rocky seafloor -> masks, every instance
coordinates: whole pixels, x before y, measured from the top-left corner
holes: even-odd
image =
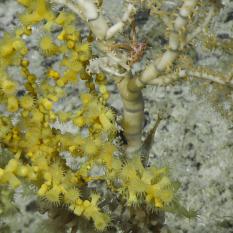
[[[145,132],[152,126],[159,113],[162,113],[162,120],[156,132],[150,156],[150,162],[153,164],[169,165],[173,176],[178,179],[181,183],[180,195],[183,203],[187,206],[198,210],[198,215],[197,219],[191,220],[181,219],[171,214],[166,214],[166,222],[172,233],[233,233],[233,118],[224,117],[211,102],[212,96],[208,95],[208,88],[215,88],[211,85],[202,87],[202,82],[194,80],[193,81],[181,82],[165,87],[149,87],[144,89],[143,93],[145,97],[145,109],[147,121]],[[33,200],[24,199],[22,195],[15,195],[16,202],[20,210],[20,214],[15,215],[7,221],[12,225],[12,233],[22,232],[23,233],[33,233],[35,228],[40,225],[40,219],[47,217],[33,212],[33,208],[29,208]],[[233,38],[233,1],[222,1],[224,7],[220,12],[219,16],[214,19],[212,26],[217,34],[227,36]],[[16,20],[16,13],[20,9],[15,0],[8,0],[6,1],[0,1],[0,35],[14,27]],[[232,56],[223,54],[222,52],[217,51],[207,54],[197,45],[196,49],[198,56],[197,63],[204,64],[214,67],[219,66],[222,70],[229,59],[233,60]],[[121,0],[105,0],[106,7],[109,15],[114,15],[113,19],[116,20],[120,17],[120,10]],[[110,100],[113,106],[121,111],[121,102],[113,84],[108,86],[112,93]],[[150,22],[145,22],[142,28],[146,35],[150,35],[147,30],[155,29],[157,25],[151,26]],[[227,100],[232,106],[233,98],[233,92],[232,90],[231,98]],[[224,101],[218,104],[225,104]],[[203,95],[199,94],[202,90]],[[37,64],[40,65],[40,59]]]

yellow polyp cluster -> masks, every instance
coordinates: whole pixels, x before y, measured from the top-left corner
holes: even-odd
[[[31,180],[35,180],[36,179],[36,175],[32,166],[28,165],[29,164],[25,165],[18,159],[16,158],[9,160],[8,164],[6,165],[4,169],[1,169],[0,176],[1,183],[7,183],[14,188],[16,188],[21,185],[21,181],[20,178],[27,178]]]
[[[170,205],[173,199],[175,194],[175,187],[169,177],[168,170],[165,168],[158,168],[154,167],[144,168],[141,162],[139,157],[137,157],[133,160],[128,161],[120,170],[119,173],[119,178],[122,179],[123,183],[122,187],[120,187],[120,191],[126,196],[128,204],[134,206],[144,202],[148,203],[152,208],[158,208],[160,209]]]
[[[73,123],[77,126],[81,128],[86,127],[88,127],[89,132],[92,134],[98,135],[100,133],[106,133],[110,135],[114,135],[116,131],[115,119],[115,115],[113,111],[102,104],[95,98],[97,97],[88,93],[82,93],[80,97],[80,98],[82,102],[82,107],[76,114],[73,119]]]
[[[108,108],[99,101],[101,95],[95,91],[97,83],[94,79],[86,73],[86,66],[91,56],[91,47],[89,42],[83,42],[79,33],[74,25],[75,16],[62,11],[58,16],[53,13],[47,1],[19,1],[25,8],[25,12],[20,15],[22,26],[16,29],[15,33],[6,33],[0,41],[0,80],[0,94],[5,97],[1,100],[9,116],[0,115],[0,124],[1,128],[0,139],[1,145],[8,150],[12,155],[7,164],[0,168],[0,184],[8,184],[13,188],[17,188],[24,181],[30,182],[38,187],[37,195],[55,205],[66,204],[75,214],[84,216],[94,222],[96,229],[101,230],[105,229],[109,221],[109,217],[98,208],[97,199],[92,196],[83,197],[79,190],[87,186],[89,181],[99,178],[89,177],[89,172],[95,164],[95,159],[100,164],[111,167],[111,158],[116,149],[114,145],[107,156],[103,147],[108,143],[109,135],[115,131],[114,119],[109,112]],[[50,66],[43,77],[37,76],[30,68],[30,62],[27,57],[28,50],[24,38],[33,34],[33,25],[40,23],[46,21],[42,26],[44,33],[38,41],[38,46],[42,54],[46,57],[60,55],[60,65],[63,71],[57,70]],[[86,84],[87,88],[81,95],[82,105],[78,111],[73,113],[58,111],[54,111],[54,104],[64,97],[64,87],[68,84],[73,84],[77,83],[79,75]],[[71,120],[79,128],[85,127],[91,133],[87,138],[80,133],[73,135],[69,133],[62,134],[60,130],[54,129],[50,125],[57,120],[64,122]],[[87,157],[86,161],[79,170],[71,170],[59,155],[62,151],[69,151],[73,157]],[[8,74],[8,67],[17,67],[19,75],[23,82],[19,85],[15,78]],[[50,29],[54,26],[62,28],[57,34],[51,34]],[[16,125],[13,125],[12,120],[17,112],[18,118]],[[23,85],[24,93],[18,96],[19,86]],[[101,152],[105,154],[101,160]],[[88,76],[88,80],[82,78]],[[106,138],[102,139],[104,133]]]
[[[25,25],[29,25],[37,23],[43,20],[48,20],[46,21],[52,20],[54,19],[54,15],[52,11],[50,10],[49,5],[46,0],[33,0],[29,1],[23,0],[18,0],[18,2],[22,4],[26,7],[27,7],[27,11],[23,12],[25,13],[19,16],[21,23]]]
[[[74,213],[78,216],[83,215],[88,219],[93,219],[95,227],[98,231],[103,231],[107,226],[110,220],[110,218],[107,214],[101,213],[97,205],[99,200],[100,196],[96,194],[91,194],[91,199],[90,201],[88,200],[83,201],[80,199],[76,201],[75,205],[69,207],[74,210]]]
[[[92,54],[90,42],[83,41],[74,23],[76,18],[73,14],[63,11],[58,14],[54,14],[48,1],[42,0],[17,0],[25,7],[25,11],[21,14],[20,19],[22,26],[10,34],[6,33],[0,40],[0,90],[1,102],[5,107],[4,112],[0,114],[0,146],[6,149],[11,155],[7,163],[0,167],[0,184],[8,184],[13,188],[17,188],[24,182],[31,183],[37,187],[37,195],[55,205],[65,206],[78,217],[82,216],[93,221],[96,229],[100,231],[105,230],[112,218],[98,205],[101,200],[101,194],[93,193],[90,189],[90,183],[101,181],[105,182],[112,195],[116,195],[116,191],[124,197],[129,205],[139,205],[143,202],[156,208],[164,208],[172,202],[175,191],[166,169],[162,170],[154,167],[144,168],[139,159],[125,163],[115,154],[120,151],[115,141],[117,130],[115,113],[106,105],[110,95],[107,89],[106,84],[107,80],[104,74],[91,75],[85,71]],[[47,57],[56,56],[60,69],[52,65],[48,67],[43,67],[44,71],[42,75],[37,75],[32,69],[25,38],[30,37],[33,32],[34,24],[45,32],[38,42],[38,47],[41,54]],[[70,112],[57,110],[56,106],[66,97],[67,85],[76,88],[73,96],[80,100],[80,107]],[[66,122],[72,122],[77,131],[73,133],[65,132],[53,126],[56,121],[60,122],[65,128]],[[82,159],[82,163],[71,169],[61,155],[64,151],[73,159]],[[92,171],[97,166],[102,166],[104,175],[93,175]],[[13,67],[18,69],[17,77],[13,77],[7,70]],[[84,82],[86,87],[83,91],[79,86],[79,82]],[[51,32],[52,27],[58,27],[57,32]],[[83,194],[82,190],[90,191]],[[119,185],[115,187],[116,179]]]

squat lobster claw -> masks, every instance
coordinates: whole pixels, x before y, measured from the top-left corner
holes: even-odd
[[[145,51],[148,46],[148,44],[146,41],[142,42],[138,42],[136,38],[136,26],[135,21],[134,19],[131,23],[132,31],[131,36],[130,43],[118,43],[110,45],[110,50],[119,49],[124,49],[129,51],[129,57],[127,63],[130,67],[135,63],[139,61],[143,56]]]

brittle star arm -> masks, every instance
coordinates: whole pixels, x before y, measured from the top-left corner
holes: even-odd
[[[164,75],[160,75],[158,78],[154,79],[149,82],[149,85],[165,85],[169,84],[174,81],[184,79],[182,78],[188,77],[193,78],[197,78],[204,81],[205,80],[211,81],[220,84],[224,85],[233,86],[233,74],[229,74],[227,75],[220,72],[214,71],[204,67],[198,67],[186,69],[179,69],[181,70],[171,72]]]
[[[214,14],[214,6],[211,6],[209,11],[203,23],[198,27],[191,33],[188,34],[185,42],[187,44],[191,41],[200,33],[206,28],[212,18]]]
[[[220,72],[208,69],[209,68],[201,67],[200,66],[193,69],[185,70],[187,76],[197,78],[199,79],[212,81],[216,83],[218,83],[224,85],[232,86],[233,88],[233,73],[231,73],[227,74],[227,75]]]
[[[142,73],[141,75],[130,81],[129,86],[131,86],[131,89],[135,89],[142,88],[153,80],[157,78],[165,72],[168,67],[170,67],[178,56],[178,52],[180,48],[181,44],[180,43],[180,34],[186,27],[188,23],[188,20],[193,12],[196,6],[198,1],[196,0],[185,0],[178,12],[178,14],[173,24],[173,27],[171,32],[169,36],[168,48],[164,54],[160,58],[156,60],[151,62],[145,69]]]
[[[213,15],[215,7],[211,6],[203,24],[199,26],[196,30],[186,36],[185,40],[182,45],[178,45],[179,37],[179,30],[182,30],[181,26],[183,22],[183,27],[185,27],[185,18],[189,18],[188,11],[185,14],[187,7],[193,4],[193,10],[195,6],[194,3],[196,2],[191,0],[185,3],[181,8],[175,22],[173,32],[170,34],[168,50],[164,53],[162,57],[153,63],[152,63],[143,71],[142,75],[131,81],[131,86],[136,88],[145,86],[146,85],[165,85],[184,77],[192,77],[201,79],[205,80],[209,80],[221,84],[228,85],[232,85],[232,75],[225,75],[219,72],[213,71],[207,68],[201,66],[194,68],[194,67],[183,69],[178,72],[174,71],[175,72],[169,73],[165,72],[167,67],[169,67],[175,60],[178,56],[178,52],[176,51],[179,47],[189,43],[193,39],[207,26],[211,19]],[[191,7],[188,9],[191,10]]]
[[[203,66],[198,66],[194,67],[189,67],[181,69],[178,69],[170,73],[166,73],[155,78],[147,82],[148,85],[166,85],[176,80],[178,80],[185,77],[191,77],[200,79],[204,80],[208,80],[217,83],[224,85],[232,86],[233,84],[233,79],[232,74],[227,74],[227,75],[220,72],[215,71]],[[185,42],[185,44],[187,44],[199,34],[209,23],[214,13],[214,6],[211,6],[207,15],[204,22],[191,33],[187,35]]]

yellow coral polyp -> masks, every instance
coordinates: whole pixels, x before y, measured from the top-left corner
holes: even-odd
[[[65,72],[63,78],[68,81],[70,81],[74,83],[78,81],[77,76],[78,72],[80,72],[81,71],[83,67],[81,63],[74,63],[73,69],[67,70]]]
[[[20,14],[19,18],[22,24],[25,25],[32,25],[37,23],[42,19],[41,16],[36,13],[25,13],[21,15]]]
[[[45,99],[42,99],[42,103],[43,107],[47,110],[51,110],[53,105],[53,103],[49,100],[47,98],[43,98]]]
[[[0,179],[4,174],[4,169],[0,168]]]
[[[35,109],[31,112],[32,114],[32,116],[31,120],[36,123],[38,123],[42,122],[42,121],[44,117],[43,115],[39,110]]]
[[[103,129],[107,131],[108,130],[113,129],[113,125],[108,118],[105,113],[101,113],[99,116],[99,120],[102,125]]]
[[[167,176],[163,176],[161,180],[156,184],[155,183],[155,188],[160,189],[160,190],[170,186],[171,185],[171,181],[170,180]]]
[[[47,97],[50,101],[55,102],[57,102],[59,99],[60,98],[56,95],[52,94],[48,94]]]
[[[79,199],[80,195],[80,191],[76,188],[72,188],[67,190],[66,191],[64,194],[64,199],[65,203],[70,204],[76,203],[74,202]]]
[[[57,39],[62,41],[63,40],[65,39],[65,31],[63,30],[57,37]]]
[[[82,127],[85,125],[85,121],[84,117],[80,116],[78,117],[77,117],[73,119],[73,123],[77,126],[81,128]]]
[[[24,25],[29,25],[37,23],[42,20],[44,19],[48,20],[52,20],[53,19],[53,15],[52,11],[50,11],[47,1],[43,0],[36,0],[38,1],[33,0],[29,1],[25,0],[19,0],[20,3],[24,5],[27,9],[26,13],[20,15],[19,17],[21,21]]]
[[[17,168],[19,164],[17,160],[15,159],[11,159],[8,163],[6,167],[5,168],[6,173],[7,172],[11,172],[11,173],[15,171],[16,171]]]
[[[106,214],[102,213],[98,213],[100,214],[94,216],[93,219],[96,230],[101,232],[105,230],[107,227],[110,221],[110,217]]]
[[[24,41],[17,39],[19,40],[15,40],[12,45],[15,50],[20,50],[24,48],[25,48],[25,44]]]
[[[83,105],[87,105],[91,102],[92,98],[92,96],[90,94],[86,93],[82,93],[80,97],[83,104]]]
[[[27,178],[31,181],[35,181],[39,178],[38,177],[37,173],[36,173],[31,170],[32,171],[29,171],[28,175],[27,173]]]
[[[33,97],[29,96],[30,95],[27,95],[23,96],[20,100],[20,105],[23,109],[27,110],[32,109],[33,105],[34,105],[34,101]]]
[[[17,98],[14,96],[10,96],[9,98],[8,96],[7,107],[7,111],[11,112],[15,112],[18,111],[19,106]]]
[[[10,174],[9,177],[8,181],[10,185],[11,186],[15,189],[21,185],[21,183],[19,179],[13,174]]]
[[[39,196],[44,196],[48,189],[48,186],[46,184],[42,184],[40,188],[37,193],[38,193]]]
[[[66,121],[70,120],[71,114],[70,113],[61,111],[62,112],[59,112],[56,114],[61,122],[68,122]]]
[[[82,62],[84,62],[90,59],[91,54],[90,45],[89,43],[84,43],[82,44],[78,45],[80,44],[78,44],[75,49],[78,54],[78,60]]]
[[[129,195],[127,201],[129,205],[136,205],[138,203],[138,199],[136,193],[134,192],[129,192]]]
[[[25,67],[25,68],[29,66],[30,62],[29,61],[24,59],[24,60],[21,61],[21,66]]]
[[[166,191],[166,189],[162,191],[160,197],[160,198],[163,202],[167,204],[171,202],[173,198],[174,195],[173,194],[172,190],[167,189]]]
[[[103,148],[101,152],[101,158],[104,164],[106,165],[108,169],[112,169],[112,165],[113,161],[114,160],[113,155],[116,150],[116,147],[113,145],[109,143],[106,143]]]
[[[57,80],[57,82],[56,82],[59,87],[64,87],[64,84],[65,86],[68,82],[68,80],[64,78],[60,78],[62,79]]]
[[[53,188],[49,190],[44,194],[46,195],[44,195],[46,199],[52,203],[57,205],[58,203],[59,205],[60,199],[61,189],[60,187],[55,185],[56,186],[51,187]]]
[[[43,35],[39,43],[40,48],[43,54],[48,55],[48,56],[57,54],[59,52],[59,48],[53,41],[51,37],[52,36],[47,35]]]
[[[62,26],[71,24],[75,19],[75,15],[72,14],[67,12],[62,11],[62,13],[61,11],[57,17],[56,16],[55,22],[60,25],[62,25]]]
[[[67,40],[76,41],[80,41],[80,34],[78,30],[77,30],[75,26],[71,25],[68,25],[64,27],[64,39]]]
[[[110,93],[109,92],[105,92],[102,96],[105,101],[107,101],[109,99],[110,95]]]
[[[49,113],[49,119],[52,121],[56,120],[57,116],[56,118],[55,112],[54,114],[51,110]]]
[[[31,26],[22,26],[24,27],[17,28],[16,31],[16,36],[19,37],[24,36],[22,35],[30,36],[32,34],[32,30]]]
[[[55,80],[59,79],[60,77],[60,75],[57,71],[53,70],[49,70],[48,75],[48,77],[53,78]]]
[[[90,53],[90,44],[88,43],[81,43],[83,44],[78,44],[76,50],[78,52]]]
[[[89,138],[90,139],[86,139],[86,143],[83,145],[83,149],[84,153],[90,156],[92,156],[96,155],[99,149],[99,147],[97,143],[93,140]]]
[[[2,47],[1,48],[0,55],[3,57],[5,57],[9,55],[13,52],[13,49],[12,45],[6,45]]]
[[[67,46],[69,49],[73,49],[75,46],[75,42],[71,40],[67,41]]]
[[[45,172],[44,174],[44,178],[49,184],[52,180],[52,176],[50,172]]]
[[[160,198],[155,198],[155,201],[154,202],[156,207],[158,208],[162,208],[163,206],[163,204]]]
[[[26,166],[22,165],[18,167],[20,168],[17,169],[17,175],[23,177],[27,176],[29,173],[29,168]]]
[[[79,205],[75,207],[74,210],[73,210],[75,215],[80,216],[82,215],[84,208],[83,206]]]
[[[17,84],[15,82],[8,80],[3,80],[1,84],[1,89],[2,87],[3,91],[6,95],[10,95],[15,94],[17,88]]]
[[[106,76],[102,73],[98,73],[96,76],[96,82],[100,83],[100,84],[104,83],[105,79],[106,81]]]

